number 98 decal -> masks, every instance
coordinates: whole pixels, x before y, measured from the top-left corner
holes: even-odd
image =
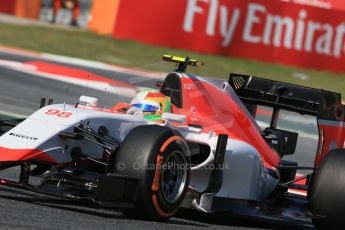
[[[61,111],[57,109],[50,109],[46,111],[45,114],[48,115],[53,116],[57,116],[61,118],[68,118],[73,115],[72,114],[71,112],[67,112]]]

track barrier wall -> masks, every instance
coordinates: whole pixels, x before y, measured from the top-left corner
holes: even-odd
[[[0,12],[8,14],[14,14],[15,10],[15,6],[16,0],[1,0],[0,8]]]
[[[40,9],[41,4],[41,0],[16,0],[15,15],[19,17],[29,18],[34,19],[38,19],[38,17]]]
[[[143,1],[133,0],[92,0],[88,24],[88,29],[103,34],[108,34],[117,39],[130,39],[150,44],[181,48],[209,54],[219,54],[223,55],[302,67],[335,72],[345,72],[345,19],[344,15],[345,7],[343,0],[208,0],[147,0]],[[37,18],[42,0],[1,0],[0,11],[22,17]]]
[[[123,0],[120,4],[116,22],[112,36],[117,39],[131,39],[152,44],[181,48],[211,54],[219,54],[248,59],[253,59],[263,61],[337,72],[345,72],[345,51],[344,47],[345,29],[344,11],[336,9],[325,9],[317,7],[276,0],[252,0],[248,1],[238,0],[166,0],[162,1],[152,0],[139,1],[135,0]]]
[[[93,0],[93,5],[91,10],[91,14],[92,16],[88,26],[90,30],[92,30],[101,34],[111,34],[114,28],[115,23],[117,18],[116,19],[116,14],[117,14],[120,1],[121,0]]]
[[[2,13],[11,14],[20,17],[35,19],[39,18],[38,17],[41,3],[41,0],[0,0],[1,1],[0,6],[0,12]]]

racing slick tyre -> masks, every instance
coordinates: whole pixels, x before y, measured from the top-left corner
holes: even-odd
[[[176,213],[180,206],[183,200],[188,187],[190,174],[189,165],[190,159],[188,147],[183,138],[175,131],[163,126],[153,125],[143,125],[135,128],[127,135],[116,154],[114,164],[114,173],[138,179],[137,196],[136,198],[135,209],[129,210],[125,210],[125,214],[130,216],[141,217],[157,220],[163,220],[167,219]]]
[[[311,190],[310,210],[315,217],[312,220],[317,229],[335,229],[340,226],[344,226],[345,222],[345,201],[344,197],[345,181],[345,149],[335,149],[330,151],[322,161],[316,173]]]

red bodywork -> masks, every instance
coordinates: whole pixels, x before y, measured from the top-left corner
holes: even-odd
[[[208,82],[199,78],[187,76],[183,74],[181,78],[182,102],[183,106],[180,108],[173,104],[170,112],[176,114],[185,115],[187,118],[187,125],[201,127],[203,133],[214,132],[217,134],[227,134],[229,138],[243,141],[256,148],[262,157],[265,168],[275,169],[278,165],[280,161],[280,157],[268,144],[264,139],[253,120],[247,117],[248,115],[243,108],[224,92]],[[107,112],[119,113],[120,110],[131,105],[119,102],[110,110],[104,110]]]
[[[239,105],[236,103],[227,95],[214,86],[207,82],[194,78],[182,78],[182,84],[184,103],[184,108],[178,112],[187,115],[189,123],[197,123],[201,124],[206,132],[213,131],[219,134],[223,133],[228,134],[230,138],[244,141],[256,148],[263,158],[265,167],[274,167],[278,166],[280,159],[278,155],[267,143],[263,138],[256,126]],[[189,83],[196,87],[189,89],[186,87]],[[193,107],[197,108],[197,112],[193,110]]]
[[[50,162],[53,164],[57,163],[54,158],[50,157],[48,154],[43,151],[35,149],[12,149],[1,147],[0,148],[0,152],[3,153],[7,153],[5,154],[0,154],[0,162],[20,161],[33,160],[37,160],[46,162]]]
[[[179,108],[173,105],[171,113],[173,113],[186,115],[188,125],[195,125],[203,127],[203,132],[214,132],[218,134],[226,134],[233,139],[241,140],[255,147],[262,157],[266,168],[273,168],[277,167],[280,161],[278,154],[266,143],[257,127],[241,107],[226,94],[219,89],[208,82],[195,77],[181,77],[181,84],[183,103],[183,108]]]
[[[315,160],[315,166],[317,167],[320,163],[322,160],[331,149],[340,148],[344,148],[345,146],[345,122],[318,120],[319,132],[319,139],[318,148]]]

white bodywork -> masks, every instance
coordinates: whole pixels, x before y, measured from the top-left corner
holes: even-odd
[[[0,147],[11,149],[17,149],[40,150],[47,153],[50,156],[58,163],[66,163],[71,161],[70,150],[73,146],[80,146],[84,154],[88,155],[95,158],[101,158],[103,153],[102,148],[87,141],[82,140],[80,141],[62,138],[58,135],[60,131],[73,132],[76,125],[79,124],[87,125],[97,132],[98,128],[102,125],[108,128],[110,136],[122,141],[131,129],[142,124],[149,124],[149,122],[142,117],[125,115],[79,108],[68,105],[58,104],[60,105],[49,105],[37,111],[21,123],[0,137]],[[68,117],[60,117],[62,113],[69,115]],[[61,111],[57,114],[53,114],[57,111]]]
[[[70,151],[73,147],[77,146],[81,147],[83,153],[95,158],[101,158],[104,150],[98,146],[84,140],[79,141],[61,137],[58,135],[60,131],[72,132],[77,124],[87,125],[95,131],[101,126],[107,127],[110,136],[121,141],[126,137],[130,130],[139,125],[145,124],[150,125],[158,123],[150,122],[141,117],[131,115],[106,112],[81,108],[76,108],[72,106],[60,104],[47,106],[39,110],[17,126],[5,134],[0,137],[0,147],[10,149],[32,149],[44,151],[58,163],[67,163],[71,161]],[[256,149],[244,142],[236,140],[228,139],[224,163],[222,187],[215,196],[227,198],[247,200],[264,200],[273,191],[279,181],[266,172],[260,155]],[[213,132],[205,133],[200,129],[192,127],[178,127],[172,126],[172,128],[176,130],[189,142],[201,143],[210,146],[211,151],[208,158],[202,163],[191,168],[190,188],[199,192],[203,192],[209,183],[209,176],[211,168],[206,169],[213,161],[218,138]],[[170,126],[170,122],[168,121],[163,125]]]
[[[278,183],[278,179],[271,176],[264,167],[262,159],[260,155],[256,149],[247,143],[229,138],[227,144],[223,168],[222,167],[223,176],[223,180],[221,189],[214,196],[235,199],[250,200],[263,201],[274,190]],[[209,176],[212,169],[212,163],[214,159],[214,151],[215,153],[218,137],[213,134],[215,133],[203,133],[193,128],[186,127],[185,130],[179,129],[180,132],[186,139],[188,141],[206,144],[210,146],[211,152],[208,158],[201,164],[191,168],[190,188],[198,192],[203,192],[206,188],[209,182]]]

